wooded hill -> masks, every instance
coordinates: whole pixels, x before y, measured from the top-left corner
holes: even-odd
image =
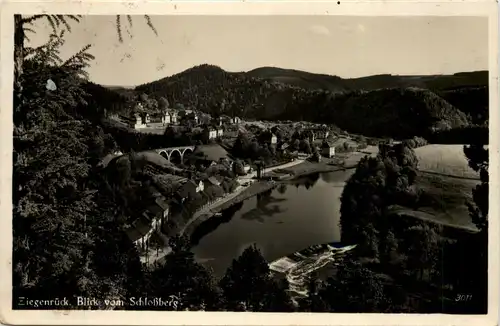
[[[428,136],[433,133],[456,128],[463,128],[473,124],[483,125],[488,120],[488,72],[484,71],[437,76],[403,76],[381,75],[352,79],[344,79],[337,76],[322,75],[293,70],[265,67],[246,72],[227,72],[218,67],[210,65],[200,65],[175,75],[136,87],[134,91],[114,89],[122,94],[145,94],[158,99],[163,96],[172,104],[180,104],[187,108],[195,108],[213,115],[225,114],[254,119],[277,120],[303,120],[315,122],[332,123],[347,131],[361,133],[367,136],[402,138],[417,136]]]

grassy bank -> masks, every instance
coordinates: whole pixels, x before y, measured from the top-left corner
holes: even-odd
[[[440,145],[428,145],[415,149],[415,153],[419,161],[419,170],[432,172],[447,175],[468,178],[479,178],[478,173],[473,170],[468,166],[468,162],[463,151],[463,145]]]
[[[447,224],[456,225],[460,227],[475,227],[471,221],[468,209],[467,204],[472,198],[472,189],[481,181],[470,179],[463,179],[447,176],[438,175],[421,171],[418,176],[416,185],[422,192],[419,199],[419,207],[417,211],[423,212],[430,216],[438,222]]]
[[[293,179],[302,176],[310,174],[325,172],[330,172],[339,170],[339,166],[331,165],[325,162],[316,162],[304,161],[304,162],[289,168],[279,170],[274,172],[281,172],[291,174]]]
[[[370,149],[361,151],[340,153],[332,158],[322,158],[320,162],[306,161],[302,163],[285,169],[281,169],[274,172],[280,172],[292,174],[292,179],[316,173],[322,173],[339,171],[356,168],[359,161],[364,157],[368,155],[375,155],[377,151],[370,148]]]

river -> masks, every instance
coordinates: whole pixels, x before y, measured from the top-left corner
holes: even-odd
[[[193,250],[196,259],[204,265],[212,269],[216,277],[221,277],[234,258],[238,257],[244,249],[255,243],[269,262],[281,257],[316,244],[335,242],[340,242],[339,212],[340,208],[340,198],[345,181],[351,176],[354,170],[348,170],[310,175],[299,179],[282,184],[271,190],[246,200],[222,212],[222,217],[214,217],[200,224],[192,234],[192,240],[195,244]]]

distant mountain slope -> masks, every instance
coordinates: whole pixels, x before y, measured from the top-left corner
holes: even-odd
[[[486,86],[472,87],[463,87],[438,91],[437,94],[464,113],[470,115],[472,123],[480,125],[483,124],[489,120],[489,90],[487,84]]]
[[[350,89],[347,85],[344,79],[337,76],[318,74],[295,70],[270,67],[262,67],[249,71],[244,75],[255,78],[258,78],[270,81],[279,82],[287,85],[301,87],[308,89],[324,89],[332,91],[345,91]]]
[[[415,88],[408,88],[404,89],[384,89],[365,92],[352,96],[341,97],[341,105],[333,104],[333,108],[330,112],[330,117],[326,116],[329,121],[335,121],[340,128],[369,136],[376,136],[380,135],[401,138],[411,137],[416,135],[427,136],[437,131],[442,131],[457,128],[466,127],[469,123],[465,114],[434,93],[428,90]]]
[[[383,75],[352,79],[343,79],[336,76],[320,75],[294,70],[266,67],[256,69],[249,72],[227,72],[218,67],[209,65],[200,65],[175,75],[136,87],[136,93],[145,93],[156,98],[165,97],[171,103],[181,103],[186,106],[217,115],[221,113],[249,118],[273,120],[302,120],[335,124],[348,131],[361,133],[372,136],[389,136],[398,138],[416,135],[424,135],[437,131],[466,126],[469,122],[465,114],[436,94],[445,95],[454,100],[462,111],[469,113],[477,110],[475,102],[460,107],[461,98],[467,97],[467,91],[474,84],[476,88],[487,82],[487,72],[462,73],[448,76],[399,76]],[[474,91],[477,97],[485,96],[482,92]],[[452,91],[460,88],[461,92]]]
[[[416,87],[434,90],[438,90],[462,87],[475,87],[488,85],[488,71],[482,71],[459,73],[451,75],[409,76],[384,74],[358,78],[346,79],[336,76],[317,74],[296,70],[271,67],[262,67],[250,71],[245,74],[251,77],[258,78],[310,89],[327,89],[333,91],[372,90],[383,88],[410,87]]]

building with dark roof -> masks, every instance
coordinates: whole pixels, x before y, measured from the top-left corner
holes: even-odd
[[[196,194],[203,191],[204,189],[204,185],[203,181],[199,180],[195,181],[191,180],[189,180],[181,186],[177,192],[177,196],[183,201],[188,198],[195,198]]]
[[[161,197],[156,197],[147,207],[140,217],[134,221],[130,227],[125,231],[130,240],[140,248],[138,249],[145,249],[152,234],[156,231],[160,231],[161,227],[168,219],[168,215],[170,210],[170,206],[165,199],[162,195]]]
[[[322,144],[321,148],[321,152],[323,156],[331,158],[332,157],[335,155],[335,144],[330,141],[325,140]]]
[[[219,180],[213,176],[211,177],[210,177],[205,180],[206,182],[207,183],[217,186],[221,185]]]
[[[155,230],[157,230],[159,223],[153,223],[154,221],[151,216],[144,212],[138,219],[133,222],[131,226],[125,231],[130,240],[140,249],[144,249],[147,247],[148,241],[151,236]]]

